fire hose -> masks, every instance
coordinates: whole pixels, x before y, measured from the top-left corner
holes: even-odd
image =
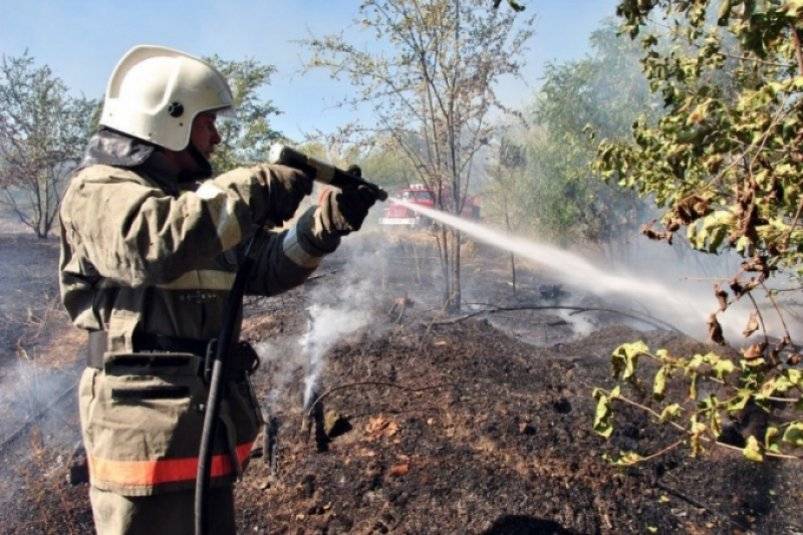
[[[225,379],[228,373],[229,355],[232,345],[235,328],[241,310],[246,283],[250,274],[254,261],[251,255],[256,239],[256,233],[248,241],[244,250],[244,258],[237,271],[233,285],[224,307],[224,320],[218,337],[212,347],[214,354],[209,375],[209,391],[205,407],[204,419],[199,450],[194,501],[194,530],[196,535],[206,535],[208,531],[208,520],[207,516],[209,488],[211,479],[211,462],[214,439],[217,433],[221,401],[224,395]],[[342,170],[332,165],[313,158],[284,145],[276,144],[270,148],[268,163],[286,165],[303,171],[317,181],[343,189],[361,186],[369,188],[376,196],[377,200],[386,200],[388,195],[382,188],[361,178],[358,168],[351,172]]]

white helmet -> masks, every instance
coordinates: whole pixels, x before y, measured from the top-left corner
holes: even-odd
[[[233,103],[232,93],[225,79],[218,70],[208,63],[185,53],[165,47],[140,45],[127,52],[117,65],[108,82],[100,124],[113,129],[171,150],[180,151],[188,147],[192,122],[198,114],[205,111],[224,110],[231,107]]]

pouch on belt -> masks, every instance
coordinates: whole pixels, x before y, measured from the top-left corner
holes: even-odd
[[[203,423],[203,408],[207,398],[208,389],[202,378],[203,359],[191,353],[157,352],[138,353],[106,352],[102,369],[89,367],[84,371],[79,388],[80,413],[90,471],[90,483],[98,488],[128,496],[140,496],[194,487],[198,461],[197,457]],[[212,486],[230,483],[246,462],[256,436],[263,422],[257,401],[254,397],[247,376],[243,374],[227,382],[227,392],[221,408],[221,425],[215,441],[212,464]]]

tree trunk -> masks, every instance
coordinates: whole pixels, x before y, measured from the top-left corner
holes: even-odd
[[[438,243],[441,262],[441,266],[443,279],[443,297],[442,301],[445,308],[449,309],[450,296],[452,292],[451,279],[449,246],[448,231],[444,225],[439,225]]]
[[[517,285],[516,272],[515,257],[513,253],[511,253],[510,256],[511,280],[513,293],[514,297],[517,296]],[[507,194],[503,196],[503,204],[505,220],[506,226],[508,233],[512,233],[512,230],[509,215]]]
[[[451,256],[450,285],[451,289],[447,306],[447,310],[452,313],[459,312],[461,308],[461,302],[462,298],[461,291],[461,235],[459,231],[452,229],[450,230],[451,238],[450,250]]]
[[[518,296],[517,295],[517,279],[516,272],[515,255],[511,253],[509,257],[510,258],[511,278],[512,288],[514,297]]]

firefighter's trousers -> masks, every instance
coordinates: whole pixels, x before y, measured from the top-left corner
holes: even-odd
[[[148,496],[130,497],[90,487],[90,497],[95,525],[98,535],[153,535],[163,533],[173,535],[193,535],[194,494],[192,490],[166,493]],[[231,484],[209,490],[209,507],[206,514],[209,524],[209,534],[214,535],[232,535],[236,533],[234,517],[233,490]]]

